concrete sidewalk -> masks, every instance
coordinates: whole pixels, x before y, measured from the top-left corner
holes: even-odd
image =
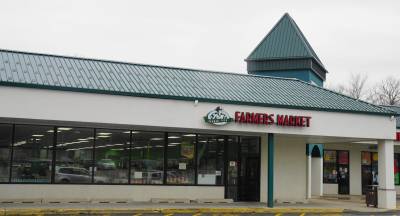
[[[70,214],[119,214],[123,213],[132,214],[144,214],[148,213],[155,214],[185,214],[212,213],[249,214],[264,214],[295,213],[300,214],[304,213],[313,214],[340,214],[344,212],[348,212],[360,213],[365,212],[378,214],[377,213],[393,212],[385,209],[371,208],[367,208],[362,201],[312,199],[307,204],[276,204],[276,208],[267,208],[265,203],[259,203],[241,202],[222,204],[200,204],[196,203],[184,204],[174,204],[143,202],[121,203],[79,203],[63,204],[59,203],[49,204],[28,204],[30,203],[18,204],[13,203],[5,204],[0,204],[0,215],[42,215],[49,214],[53,215]]]

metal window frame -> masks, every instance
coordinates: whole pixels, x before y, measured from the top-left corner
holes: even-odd
[[[195,180],[193,184],[168,184],[166,175],[167,171],[168,155],[168,133],[190,133],[188,132],[170,132],[155,130],[139,130],[123,128],[95,127],[76,126],[67,124],[63,125],[38,124],[22,123],[3,123],[12,126],[11,141],[9,148],[10,153],[9,164],[9,175],[8,182],[0,182],[0,184],[41,184],[72,185],[127,185],[150,186],[196,186],[219,187],[226,187],[227,176],[226,164],[227,166],[227,153],[226,149],[228,148],[227,137],[236,137],[240,148],[241,135],[229,135],[213,133],[204,133],[192,132],[196,135],[195,139],[194,164]],[[50,178],[50,182],[11,182],[12,176],[12,168],[14,157],[15,129],[17,125],[32,126],[43,126],[52,127],[54,131],[53,130],[52,157]],[[58,136],[57,132],[59,127],[70,127],[78,129],[86,129],[92,131],[94,134],[94,139],[92,145],[92,154],[91,163],[92,167],[91,178],[91,183],[55,183],[55,171],[57,160],[57,150]],[[95,183],[94,178],[95,153],[97,130],[103,130],[121,130],[130,131],[129,140],[130,143],[129,148],[128,181],[127,183]],[[134,136],[133,131],[146,132],[163,133],[165,138],[164,140],[163,157],[163,184],[135,184],[131,182],[131,172],[132,152]],[[221,184],[198,184],[198,137],[200,134],[209,135],[224,136],[224,153],[223,157],[224,163],[224,169],[223,180]],[[238,155],[240,155],[240,151],[238,151]]]

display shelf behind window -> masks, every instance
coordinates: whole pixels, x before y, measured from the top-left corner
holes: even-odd
[[[129,160],[130,146],[130,131],[122,130],[117,130],[97,129],[96,132],[95,154],[94,177],[95,181],[99,183],[126,184],[128,183]]]
[[[75,183],[91,183],[93,174],[93,153],[94,133],[94,129],[84,128],[58,127],[57,132],[55,178],[55,182],[64,184]],[[104,183],[103,179],[96,178],[93,183]]]
[[[4,124],[0,124],[0,182],[7,182],[9,181],[10,159],[10,149],[12,138],[12,125]]]
[[[196,134],[172,133],[168,133],[167,158],[167,184],[195,184],[195,154]]]
[[[143,131],[89,128],[65,126],[61,125],[55,126],[8,124],[0,124],[0,182],[23,183],[101,184],[159,184],[182,185],[225,185],[225,177],[229,178],[228,193],[237,193],[238,172],[240,167],[239,160],[246,164],[246,160],[239,158],[239,152],[246,154],[249,160],[259,156],[259,137],[249,137],[218,135],[206,135],[190,133],[178,133]],[[229,170],[229,174],[224,173],[227,166]],[[237,148],[240,139],[242,148]],[[232,149],[227,154],[226,149]],[[256,166],[260,165],[253,161]]]
[[[131,163],[131,184],[163,184],[164,160],[164,155],[165,133],[161,132],[132,131],[132,138]]]
[[[224,176],[224,145],[226,141],[225,136],[213,135],[202,135],[202,134],[198,136],[198,163],[197,161],[198,167],[198,184],[213,185],[222,185]]]
[[[51,183],[51,178],[52,157],[53,149],[53,127],[45,126],[23,125],[15,125],[15,130],[13,150],[11,182],[18,183]]]

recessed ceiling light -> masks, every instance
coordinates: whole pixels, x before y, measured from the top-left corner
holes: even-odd
[[[156,141],[163,140],[163,138],[159,138],[155,137],[157,138],[152,138],[149,140]]]
[[[176,136],[170,136],[167,138],[172,139],[177,139],[182,137]]]
[[[140,131],[132,131],[133,135],[134,134],[140,133]]]
[[[61,128],[58,128],[58,130],[63,131],[68,131],[73,129],[71,128],[63,127],[59,127]]]
[[[82,141],[86,141],[88,139],[81,138],[76,140]]]
[[[96,137],[100,138],[109,138],[111,136],[103,135],[101,135]]]
[[[197,135],[195,134],[184,134],[186,135],[182,135],[188,137],[193,137]]]
[[[43,137],[45,135],[39,134],[36,134],[32,135],[32,137]]]
[[[105,132],[101,132],[96,134],[100,135],[111,135],[113,133]]]

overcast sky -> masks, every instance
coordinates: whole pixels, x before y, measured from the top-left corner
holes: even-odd
[[[246,73],[246,65],[244,60],[284,13],[288,12],[299,26],[329,72],[327,77],[328,85],[345,82],[351,73],[368,73],[370,83],[391,75],[400,77],[400,0],[351,1],[347,0],[317,1],[251,0],[247,1],[223,0],[203,0],[199,1],[181,0],[145,0],[141,1],[97,0],[93,1],[77,0],[60,1],[56,0],[38,1],[0,0],[0,49],[6,49],[115,60],[142,63],[213,70],[240,73]]]

